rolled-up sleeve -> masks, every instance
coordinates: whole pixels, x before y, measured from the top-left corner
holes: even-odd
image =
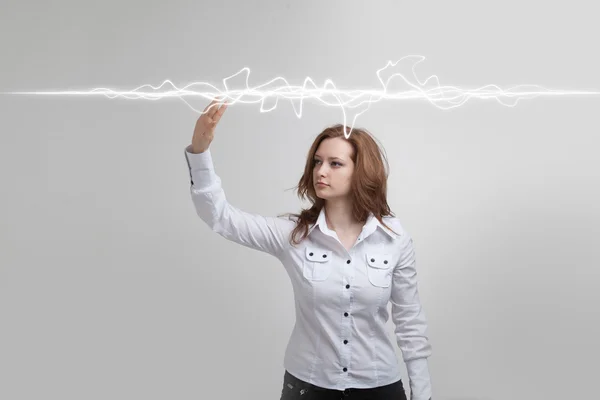
[[[392,318],[395,325],[395,334],[397,342],[407,367],[410,383],[412,400],[428,400],[431,396],[431,384],[427,358],[431,355],[432,349],[427,334],[427,320],[419,298],[417,279],[415,251],[412,238],[406,233],[401,239],[401,255],[398,262],[393,271],[393,285],[391,294],[392,312]]]
[[[290,221],[280,217],[263,216],[255,213],[246,212],[230,204],[227,200],[219,177],[215,172],[210,150],[200,153],[191,153],[191,145],[186,147],[184,151],[190,174],[190,193],[197,215],[215,232],[227,239],[250,248],[268,253],[278,258],[287,241],[287,230]]]

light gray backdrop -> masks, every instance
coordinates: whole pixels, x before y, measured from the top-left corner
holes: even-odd
[[[0,244],[0,398],[8,400],[59,399],[278,399],[282,386],[284,350],[294,322],[293,295],[287,274],[277,259],[230,242],[211,232],[193,211],[183,150],[190,142],[197,115],[178,99],[150,101],[77,96],[0,96]],[[434,351],[430,364],[435,399],[568,399],[597,397],[598,345],[600,182],[598,97],[556,97],[525,100],[513,109],[491,100],[475,100],[447,112],[421,101],[377,103],[357,121],[382,141],[390,161],[389,203],[415,241],[422,301],[430,322],[429,334]],[[378,88],[375,71],[391,61],[413,53],[427,57],[418,70],[420,79],[436,73],[443,84],[472,88],[486,85],[538,84],[552,89],[600,89],[597,8],[592,2],[561,3],[510,1],[496,2],[300,1],[107,1],[3,2],[0,14],[0,91],[90,90],[99,87],[126,90],[170,79],[180,87],[195,80],[220,85],[222,79],[244,67],[251,68],[250,84],[259,84],[280,75],[297,85],[308,75],[320,84],[329,77],[341,88]],[[258,105],[236,105],[227,110],[210,149],[230,203],[247,211],[270,215],[299,210],[302,204],[290,189],[299,179],[310,143],[324,127],[341,121],[341,111],[307,102],[301,120],[285,100],[274,112],[260,114]]]

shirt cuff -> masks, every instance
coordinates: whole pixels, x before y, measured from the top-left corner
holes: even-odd
[[[192,153],[192,148],[190,143],[185,149],[185,154],[188,161],[188,164],[191,170],[195,169],[206,168],[212,169],[213,164],[212,157],[211,153],[209,149],[201,153]]]
[[[186,147],[184,151],[188,166],[191,184],[198,187],[203,187],[212,183],[215,177],[213,177],[214,171],[212,156],[209,149],[201,153],[191,153],[191,144]]]
[[[413,359],[406,362],[407,372],[409,377],[411,393],[411,400],[428,400],[432,397],[432,392],[427,358],[419,358],[417,359]]]

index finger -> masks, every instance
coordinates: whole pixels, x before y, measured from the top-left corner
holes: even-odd
[[[228,105],[227,103],[223,103],[223,104],[217,111],[214,115],[212,119],[216,124],[221,118],[221,117],[226,109],[227,109]]]
[[[207,113],[209,109],[211,109],[214,104],[218,103],[218,99],[219,98],[215,97],[213,99],[207,106],[204,110],[202,114],[206,114]]]

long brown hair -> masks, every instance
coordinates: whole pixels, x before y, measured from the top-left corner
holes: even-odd
[[[316,196],[313,179],[314,156],[321,142],[326,139],[342,137],[349,141],[353,149],[351,156],[354,166],[350,194],[353,207],[352,211],[354,219],[364,223],[371,212],[380,223],[392,231],[381,219],[385,216],[394,216],[387,202],[387,179],[389,172],[389,166],[383,147],[379,146],[374,137],[365,128],[353,128],[340,124],[336,124],[325,129],[316,137],[308,152],[304,172],[297,185],[292,189],[297,189],[297,194],[300,199],[308,199],[312,206],[307,209],[302,209],[300,214],[287,213],[279,216],[292,216],[297,218],[297,223],[290,236],[290,245],[296,245],[308,236],[309,225],[316,222],[321,210],[325,204],[325,200]],[[296,237],[302,232],[301,238]],[[345,133],[350,136],[346,139]]]

